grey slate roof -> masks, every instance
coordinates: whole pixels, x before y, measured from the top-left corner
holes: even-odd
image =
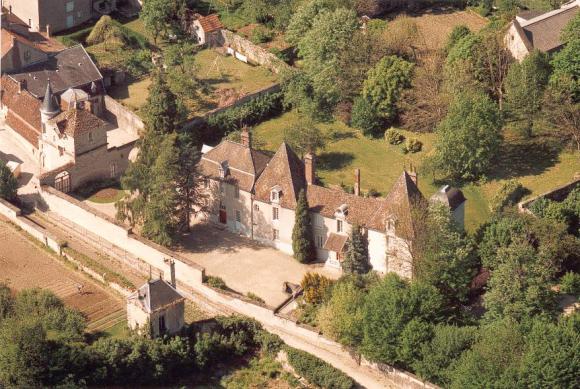
[[[149,281],[128,297],[128,300],[141,307],[146,313],[152,313],[174,303],[184,300],[184,297],[165,281],[160,279]]]
[[[58,95],[70,88],[80,88],[86,86],[90,90],[90,84],[94,82],[103,89],[102,82],[103,77],[98,69],[81,44],[61,51],[44,62],[36,64],[22,70],[18,73],[10,75],[18,81],[25,81],[27,90],[36,97],[40,98],[44,95],[46,86],[49,80],[50,80],[53,93]]]
[[[462,191],[456,188],[445,185],[437,192],[431,197],[431,201],[438,201],[448,206],[451,210],[455,210],[462,204],[466,201],[466,199],[463,194]]]

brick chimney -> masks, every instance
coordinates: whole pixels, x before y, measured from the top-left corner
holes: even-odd
[[[314,184],[315,180],[315,158],[313,154],[312,153],[308,153],[304,156],[305,176],[307,184]]]
[[[46,27],[46,32],[47,38],[51,38],[51,28],[50,24],[47,24]]]
[[[251,148],[252,144],[251,134],[248,127],[246,126],[244,126],[241,131],[241,141],[242,145],[246,147]]]
[[[19,80],[17,81],[18,85],[18,93],[22,93],[23,90],[26,89],[26,80]]]
[[[356,196],[360,196],[360,169],[358,168],[354,170],[355,176],[354,189],[354,193]]]

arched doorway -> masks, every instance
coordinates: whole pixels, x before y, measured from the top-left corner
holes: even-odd
[[[55,178],[55,188],[60,191],[64,193],[67,193],[71,191],[70,175],[68,171],[66,171],[59,173]]]

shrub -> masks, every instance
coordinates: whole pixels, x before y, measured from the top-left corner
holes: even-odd
[[[379,116],[375,108],[365,99],[361,97],[359,97],[354,100],[351,113],[351,124],[353,127],[361,130],[365,136],[375,137],[379,134],[382,126],[382,120]]]
[[[375,189],[373,188],[372,188],[368,190],[367,195],[369,197],[376,198],[381,196],[381,193]]]
[[[560,290],[564,293],[570,294],[576,296],[580,296],[580,274],[572,272],[568,272],[560,278]]]
[[[493,212],[498,212],[502,211],[505,207],[512,206],[518,202],[525,194],[526,190],[521,183],[515,180],[509,180],[503,184],[493,197],[491,201],[490,207]]]
[[[405,139],[405,137],[397,130],[396,129],[391,127],[391,128],[386,131],[384,137],[385,135],[385,139],[389,144],[393,145],[397,145],[402,143]]]
[[[273,37],[273,34],[271,30],[261,27],[257,27],[252,31],[251,40],[254,44],[265,43],[271,41]]]
[[[405,143],[403,150],[406,153],[416,153],[422,150],[422,142],[420,141],[416,138],[408,138]]]
[[[328,298],[330,290],[333,284],[332,280],[317,273],[313,273],[308,272],[304,276],[301,282],[301,286],[304,291],[304,301],[309,304],[319,304],[323,302]]]
[[[265,330],[259,330],[256,336],[256,340],[260,347],[262,352],[266,353],[270,355],[274,355],[278,353],[281,349],[284,344],[283,340],[277,335],[269,332]]]
[[[248,292],[246,295],[246,297],[253,301],[258,303],[261,304],[266,304],[264,300],[253,292]]]
[[[289,62],[291,58],[290,57],[289,53],[287,51],[283,51],[275,47],[269,49],[269,52],[274,55],[279,59],[285,62]]]
[[[17,192],[18,184],[16,179],[9,168],[7,166],[1,159],[0,161],[0,197],[6,200],[11,201],[15,200],[17,196]]]
[[[344,373],[325,362],[314,356],[305,352],[288,347],[285,348],[288,356],[288,361],[297,373],[308,380],[312,384],[328,389],[351,389],[354,385],[354,381]]]
[[[205,282],[210,286],[214,288],[224,290],[228,290],[228,288],[225,282],[222,278],[215,276],[206,276]]]

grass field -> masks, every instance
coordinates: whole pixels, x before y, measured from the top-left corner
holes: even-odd
[[[365,191],[372,188],[386,195],[402,171],[412,163],[419,170],[419,188],[426,197],[431,196],[437,189],[432,176],[420,173],[426,169],[424,163],[425,157],[432,153],[435,134],[417,134],[401,131],[405,136],[414,136],[423,142],[423,150],[415,154],[404,154],[399,146],[390,145],[382,139],[372,140],[364,137],[357,131],[339,122],[327,124],[318,124],[319,128],[326,134],[334,132],[338,141],[328,141],[326,148],[318,153],[318,175],[327,186],[344,184],[352,186],[355,168],[361,168],[361,187]],[[575,173],[580,172],[580,154],[560,147],[552,139],[539,137],[526,141],[508,137],[497,162],[485,183],[464,185],[462,189],[468,201],[466,205],[466,229],[473,231],[490,217],[489,202],[504,181],[514,178],[518,180],[530,191],[529,197],[545,192],[572,179]],[[296,113],[288,112],[277,118],[272,119],[255,127],[254,135],[258,144],[263,144],[266,150],[275,151],[284,138],[284,131],[294,125],[299,118]]]

